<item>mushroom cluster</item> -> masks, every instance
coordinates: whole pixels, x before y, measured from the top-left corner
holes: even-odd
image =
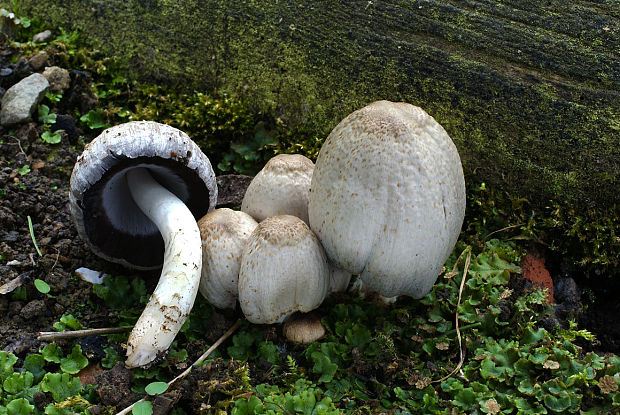
[[[197,291],[216,307],[234,309],[238,301],[248,321],[259,324],[285,323],[284,332],[289,340],[307,343],[321,337],[325,332],[316,316],[291,317],[316,309],[330,292],[346,290],[352,274],[358,274],[364,286],[386,297],[406,295],[419,299],[430,290],[457,239],[464,218],[466,190],[458,151],[445,131],[429,114],[411,104],[377,101],[349,115],[333,129],[319,153],[316,165],[302,155],[277,155],[251,181],[239,211],[214,208],[218,192],[210,162],[184,132],[153,122],[134,122],[108,129],[85,149],[72,174],[71,209],[78,231],[96,253],[112,261],[144,270],[162,266],[162,277],[128,340],[128,366],[141,366],[153,360],[167,349],[189,313]]]
[[[289,340],[302,343],[312,342],[325,333],[318,319],[302,315],[320,306],[329,292],[346,289],[351,273],[336,269],[330,265],[320,243],[308,225],[307,205],[314,163],[306,157],[296,154],[281,154],[271,159],[250,183],[242,202],[240,213],[227,209],[218,209],[208,214],[199,221],[203,245],[203,274],[200,291],[214,306],[221,308],[234,308],[237,299],[244,314],[249,321],[258,324],[287,323],[284,333]]]

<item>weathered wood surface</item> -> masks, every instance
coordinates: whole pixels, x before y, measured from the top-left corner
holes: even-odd
[[[22,6],[28,13],[77,29],[99,40],[104,51],[125,56],[130,66],[145,77],[182,80],[219,93],[241,93],[253,103],[255,110],[273,110],[288,124],[302,123],[326,132],[348,113],[378,98],[405,101],[421,106],[442,123],[458,145],[468,178],[486,182],[540,201],[556,198],[606,208],[618,204],[618,174],[620,170],[620,0],[576,1],[501,0],[457,1],[436,0],[352,1],[227,1],[117,0],[95,1],[63,0],[22,0]]]

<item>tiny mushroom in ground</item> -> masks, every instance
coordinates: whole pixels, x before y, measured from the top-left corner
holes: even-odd
[[[258,324],[282,323],[296,312],[306,313],[318,307],[327,295],[329,284],[329,269],[324,251],[315,235],[301,219],[290,215],[268,217],[259,224],[251,235],[243,251],[239,276],[239,300],[243,313],[250,322]],[[297,339],[294,331],[303,329],[303,324],[288,334],[290,339]],[[309,342],[317,339],[304,337]]]
[[[201,293],[213,306],[224,309],[234,309],[238,295],[238,280],[242,253],[249,237],[258,224],[253,218],[246,213],[225,208],[221,208],[208,213],[198,221],[202,241],[203,257],[202,275],[199,289]]]
[[[293,215],[308,223],[308,197],[314,165],[312,161],[303,155],[295,154],[280,154],[270,159],[262,170],[252,180],[244,196],[241,207],[241,211],[246,212],[260,222],[269,216],[286,215]]]
[[[465,206],[465,184],[460,160],[456,147],[442,126],[421,109],[410,104],[378,101],[350,114],[333,129],[320,151],[313,175],[309,200],[309,218],[311,227],[319,238],[330,260],[340,267],[360,276],[364,284],[386,297],[406,295],[419,299],[430,290],[455,244],[464,218]]]
[[[71,177],[70,208],[78,232],[95,253],[108,260],[141,270],[162,268],[160,280],[128,340],[126,365],[131,368],[148,364],[167,350],[192,308],[199,285],[202,262],[201,239],[196,219],[204,215],[216,205],[217,189],[214,172],[208,159],[185,133],[169,126],[153,122],[131,122],[107,129],[87,146],[77,161]]]

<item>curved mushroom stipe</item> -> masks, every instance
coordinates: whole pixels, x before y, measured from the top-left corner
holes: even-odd
[[[136,168],[127,172],[126,176],[131,195],[136,203],[155,224],[160,231],[165,243],[164,262],[159,282],[129,337],[127,345],[127,359],[125,363],[127,367],[139,367],[151,362],[161,353],[167,350],[191,311],[198,289],[201,275],[202,257],[200,231],[191,212],[181,200],[154,180],[145,168]]]

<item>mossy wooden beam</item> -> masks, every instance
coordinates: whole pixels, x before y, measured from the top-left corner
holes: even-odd
[[[617,0],[577,1],[498,0],[290,1],[138,0],[122,1],[22,0],[23,11],[62,26],[74,28],[94,39],[106,53],[120,55],[133,72],[145,78],[177,81],[217,93],[240,95],[257,111],[272,113],[292,128],[299,126],[324,134],[350,112],[376,99],[405,100],[422,107],[442,123],[458,145],[468,178],[483,181],[540,203],[553,198],[573,204],[606,209],[618,206],[618,174],[620,170],[620,12]]]

